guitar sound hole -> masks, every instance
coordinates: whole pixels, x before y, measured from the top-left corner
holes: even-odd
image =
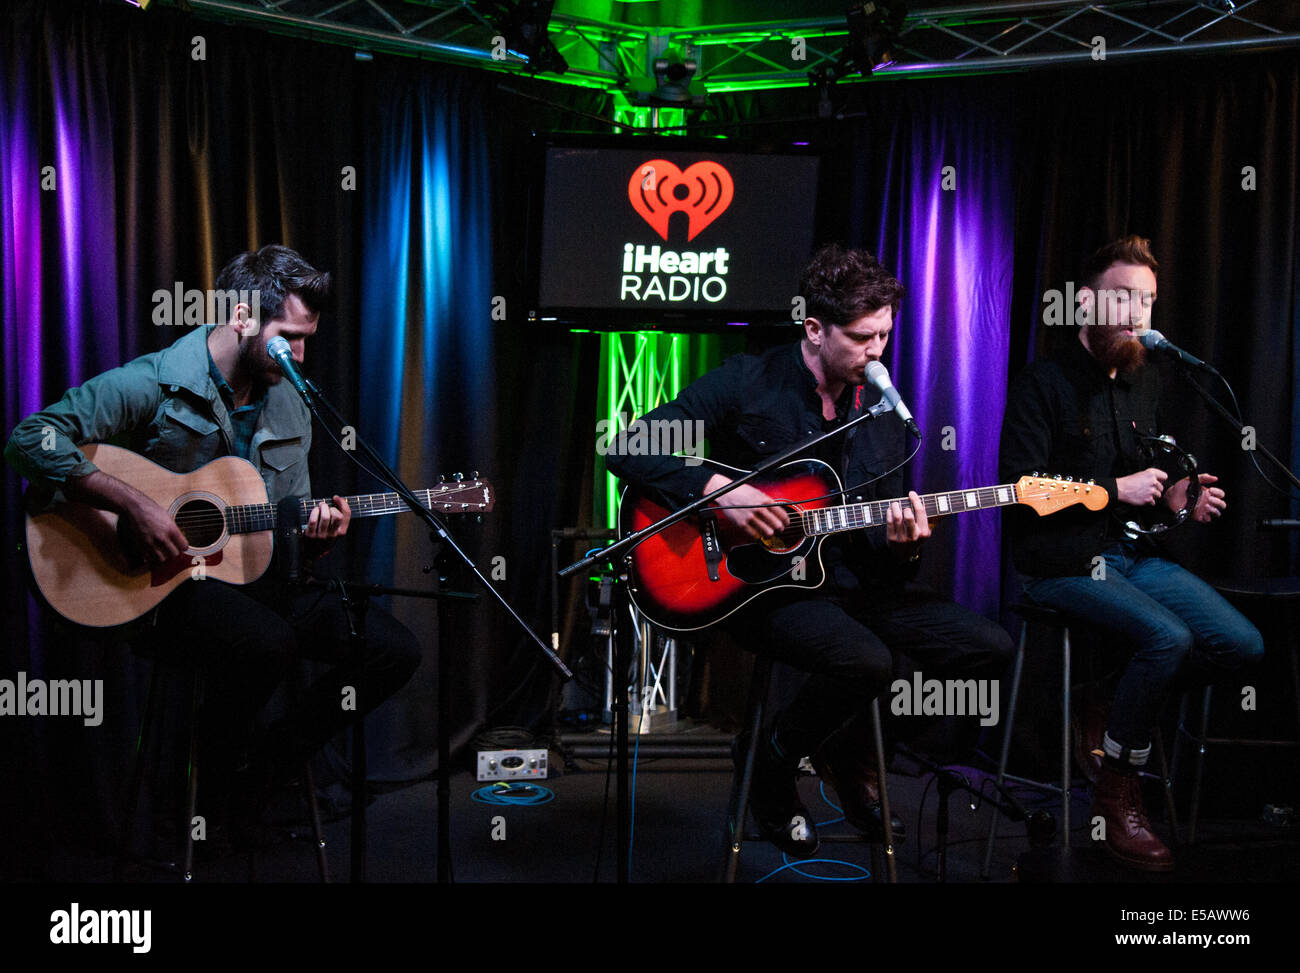
[[[770,551],[781,552],[797,548],[805,538],[803,531],[793,523],[782,531],[772,536],[762,540],[762,544]],[[786,511],[794,521],[798,511],[794,506],[785,506]]]
[[[224,529],[224,519],[221,509],[209,500],[196,499],[185,502],[176,513],[175,521],[185,536],[191,548],[200,549],[210,546],[220,538]]]

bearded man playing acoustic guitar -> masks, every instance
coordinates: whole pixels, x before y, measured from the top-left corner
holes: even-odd
[[[96,467],[78,447],[119,437],[134,451],[174,473],[188,473],[221,456],[234,455],[250,461],[264,480],[270,501],[311,496],[307,459],[311,440],[311,414],[266,352],[267,340],[282,335],[299,362],[329,297],[330,279],[289,248],[273,245],[232,258],[217,278],[218,290],[258,295],[260,321],[247,302],[236,305],[228,321],[195,329],[167,348],[90,379],[15,427],[4,456],[32,484],[27,503],[33,513],[60,498],[117,513],[123,543],[158,572],[180,563],[188,574],[187,539],[170,514],[144,492]],[[420,652],[414,636],[396,620],[373,608],[367,613],[364,676],[348,660],[347,620],[338,596],[318,590],[289,590],[269,572],[259,581],[240,589],[209,578],[185,581],[156,608],[154,644],[163,656],[201,667],[207,677],[200,740],[205,795],[232,791],[245,817],[252,816],[273,785],[285,779],[354,715],[342,707],[344,686],[356,687],[356,711],[364,716],[405,684],[419,664]],[[307,688],[296,708],[250,745],[247,734],[295,655],[339,664]],[[303,558],[317,558],[348,529],[351,513],[347,501],[337,496],[314,507],[304,530]]]
[[[907,502],[890,505],[883,525],[827,539],[821,549],[828,580],[814,591],[772,591],[735,612],[728,623],[748,647],[812,674],[791,706],[778,715],[758,754],[751,803],[765,836],[788,854],[808,856],[819,841],[795,788],[797,765],[805,755],[837,792],[849,823],[867,834],[881,835],[883,828],[867,711],[869,702],[892,684],[895,652],[911,657],[928,678],[997,677],[1013,653],[1010,639],[999,626],[914,583],[922,544],[932,531],[921,499],[912,491]],[[904,289],[869,253],[830,246],[819,252],[804,273],[800,293],[808,304],[802,340],[759,355],[734,356],[644,419],[702,423],[714,460],[747,470],[874,404],[881,395],[865,384],[867,365],[881,360]],[[906,428],[894,417],[886,417],[827,440],[812,456],[842,475],[850,500],[899,498],[904,478],[896,469],[909,454]],[[606,461],[611,472],[680,506],[732,480],[709,466],[674,456],[630,455],[616,448]],[[747,483],[720,498],[717,514],[756,539],[771,538],[790,524],[789,513],[762,490]],[[902,821],[890,820],[895,838],[902,838]]]

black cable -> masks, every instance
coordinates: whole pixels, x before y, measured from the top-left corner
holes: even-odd
[[[1258,473],[1267,485],[1293,502],[1300,501],[1300,497],[1291,488],[1278,485],[1270,477],[1259,464],[1255,449],[1245,450],[1250,454],[1250,458]],[[1239,433],[1245,426],[1243,415],[1233,388],[1224,376],[1216,371],[1215,374],[1227,390],[1232,402],[1233,410],[1231,417],[1237,425]],[[1214,399],[1210,392],[1193,380],[1189,374],[1184,374],[1185,379],[1204,395],[1209,398]]]
[[[595,885],[599,880],[599,873],[603,852],[604,836],[609,807],[609,790],[614,758],[614,751],[616,735],[611,727],[609,749],[606,760],[605,787],[600,822],[598,830],[597,851],[592,881]]]

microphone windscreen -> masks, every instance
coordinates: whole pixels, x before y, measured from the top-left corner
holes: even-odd
[[[869,383],[881,390],[892,387],[892,383],[887,369],[880,361],[872,361],[867,365],[865,374]]]

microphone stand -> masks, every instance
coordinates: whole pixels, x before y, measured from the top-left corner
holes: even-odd
[[[1055,831],[1055,822],[1051,815],[1044,811],[1029,812],[1004,784],[999,784],[995,777],[987,779],[1003,797],[1001,801],[975,788],[960,774],[948,767],[936,763],[906,745],[900,744],[898,749],[933,775],[938,783],[939,804],[936,818],[937,860],[936,879],[938,883],[947,883],[947,857],[949,822],[949,799],[956,790],[965,790],[978,800],[990,804],[1013,822],[1026,821],[1030,833],[1031,845],[1038,846],[1051,839]]]
[[[1189,366],[1179,358],[1180,363],[1185,366],[1182,373],[1185,380],[1210,407],[1219,416],[1239,434],[1246,425],[1243,420],[1240,425],[1238,418],[1229,413],[1215,397],[1198,383],[1194,381],[1188,371]],[[1265,456],[1296,488],[1300,490],[1300,478],[1282,461],[1264,446],[1257,443],[1255,451]]]
[[[591,556],[573,563],[557,571],[558,577],[565,578],[607,561],[615,564],[619,559],[628,560],[631,549],[645,540],[701,510],[718,498],[833,436],[844,433],[862,423],[894,409],[882,396],[881,401],[850,421],[797,444],[727,484]],[[630,824],[627,674],[629,666],[627,640],[615,631],[615,699],[613,705],[617,751],[616,791],[618,848],[616,874],[617,884],[627,884],[630,853]]]
[[[598,553],[568,565],[557,572],[562,578],[587,570],[607,560],[614,561],[625,556],[628,551],[663,530],[693,515],[718,498],[783,463],[832,437],[846,432],[865,420],[876,418],[880,415],[892,411],[893,407],[882,400],[848,422],[797,444],[730,482],[673,513],[603,549]]]
[[[358,433],[355,440],[360,451],[372,465],[379,479],[399,496],[430,528],[431,541],[444,545],[444,555],[450,549],[507,612],[543,653],[564,680],[572,679],[572,672],[514,610],[488,581],[474,562],[460,547],[435,513],[423,505],[399,476]],[[438,806],[438,845],[436,867],[440,881],[451,881],[449,786],[450,727],[446,708],[449,694],[447,664],[451,643],[442,641],[444,613],[440,612],[439,674],[440,678],[438,725],[439,729]],[[293,382],[315,418],[329,428],[318,408],[318,403],[327,410],[339,426],[347,425],[340,413],[314,383],[302,376],[302,385]],[[357,812],[364,803],[355,787],[353,793],[354,841],[357,837]],[[364,754],[354,754],[354,781],[357,774],[356,762],[359,755],[364,773]],[[354,862],[353,877],[364,874]],[[363,709],[359,705],[356,723],[361,724]],[[353,624],[349,613],[350,626],[357,637],[362,637]],[[365,788],[363,775],[360,790]]]

